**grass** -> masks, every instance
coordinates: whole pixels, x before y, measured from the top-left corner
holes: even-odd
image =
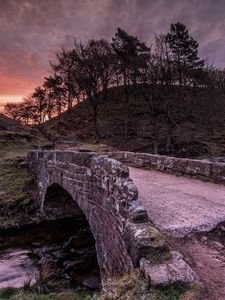
[[[30,149],[34,149],[48,145],[50,142],[37,130],[31,127],[25,127],[21,125],[16,122],[14,125],[14,121],[5,117],[0,114],[0,159],[13,159],[19,157],[25,157],[27,153]],[[5,129],[1,129],[2,121],[4,124]]]
[[[182,284],[177,284],[164,287],[151,287],[148,281],[143,276],[139,269],[132,272],[121,276],[119,276],[107,279],[103,286],[103,290],[97,293],[94,293],[86,290],[76,289],[67,289],[56,292],[54,290],[47,292],[43,292],[44,289],[37,284],[27,288],[26,284],[22,289],[8,288],[0,290],[0,300],[76,300],[181,300],[187,299],[192,300],[196,299],[197,291],[195,288]]]
[[[17,164],[15,162],[11,163],[2,163],[0,171],[0,182],[1,190],[0,199],[0,203],[6,205],[12,205],[17,204],[21,205],[28,204],[31,200],[31,196],[28,190],[32,182],[32,177],[31,173],[28,169],[23,167],[19,168]]]
[[[103,288],[104,291],[100,297],[100,300],[109,300],[113,299],[118,300],[142,300],[140,299],[147,300],[178,300],[182,298],[186,293],[190,291],[190,287],[186,285],[180,284],[172,285],[165,287],[151,287],[148,282],[143,276],[139,270],[130,273],[119,277],[108,279]]]
[[[105,152],[109,151],[113,151],[115,150],[111,147],[104,144],[96,144],[82,143],[78,143],[78,146],[79,150],[83,151],[87,150],[88,151],[101,152],[101,151]]]
[[[188,292],[190,288],[186,285],[182,284],[176,284],[166,287],[160,287],[156,289],[152,290],[154,291],[152,292],[156,294],[156,299],[159,300],[179,300],[183,294],[184,295],[187,291]]]
[[[145,287],[146,282],[141,281],[141,283],[137,277],[137,280],[132,281],[132,286],[130,281],[127,276],[123,282],[123,289],[120,284],[115,290],[115,285],[110,294],[103,292],[100,294],[93,294],[89,291],[85,291],[67,290],[62,292],[56,293],[43,294],[31,289],[29,290],[12,288],[8,288],[0,290],[0,299],[3,300],[113,300],[111,299],[118,300],[179,300],[189,290],[187,286],[181,285],[173,285],[168,287],[149,289]],[[128,282],[125,281],[128,279]]]
[[[0,226],[4,226],[8,224],[12,225],[16,223],[19,217],[23,218],[25,212],[29,205],[33,202],[33,198],[32,191],[33,180],[31,172],[27,167],[23,166],[20,167],[18,160],[1,160],[0,163]]]
[[[13,159],[19,157],[25,157],[29,149],[29,148],[25,146],[26,147],[21,146],[23,147],[16,146],[18,147],[13,146],[15,147],[11,146],[13,147],[5,147],[0,150],[0,158],[5,159]]]
[[[8,143],[2,146],[0,143],[0,159],[8,159],[25,158],[27,155],[28,150],[37,149],[48,147],[53,144],[48,141],[44,141],[40,140],[42,141],[37,141],[37,143],[28,143],[26,142],[22,143],[10,142],[6,142]]]
[[[8,288],[0,290],[0,299],[3,300],[92,300],[97,299],[96,296],[92,295],[91,293],[87,291],[83,291],[69,290],[59,293],[55,293],[43,294],[30,290],[19,289],[13,288]]]

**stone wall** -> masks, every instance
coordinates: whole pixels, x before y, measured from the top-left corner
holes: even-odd
[[[197,160],[193,159],[179,158],[164,156],[149,154],[141,153],[125,152],[121,152],[113,152],[107,153],[108,156],[122,162],[133,166],[138,167],[149,169],[154,169],[165,172],[173,173],[179,175],[184,175],[193,176],[200,179],[207,181],[211,181],[219,183],[225,184],[225,163],[220,163],[212,162],[204,160]]]
[[[37,185],[38,195],[38,200],[43,214],[45,210],[46,192],[54,185],[61,186],[79,206],[86,218],[89,224],[96,241],[96,250],[102,277],[118,273],[128,272],[134,267],[138,267],[140,259],[151,255],[160,257],[169,252],[163,238],[156,229],[152,228],[148,219],[146,211],[138,199],[138,193],[137,189],[129,177],[129,169],[120,162],[103,155],[99,155],[92,153],[82,153],[66,151],[32,151],[28,153],[28,161],[34,173]],[[54,208],[59,207],[59,205],[55,205]]]

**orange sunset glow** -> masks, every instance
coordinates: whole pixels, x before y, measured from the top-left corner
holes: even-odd
[[[15,103],[21,102],[23,99],[23,95],[4,95],[6,96],[1,96],[0,99],[0,113],[4,108],[4,106],[5,104],[10,102],[10,103],[14,102]]]
[[[138,36],[149,43],[156,33],[165,32],[171,23],[181,19],[188,27],[200,44],[200,53],[202,57],[210,57],[216,66],[222,67],[225,65],[224,20],[224,1],[210,1],[199,1],[199,5],[195,5],[195,1],[179,0],[167,1],[131,0],[127,1],[107,0],[84,1],[78,0],[71,1],[67,0],[38,0],[0,0],[0,100],[1,106],[8,101],[19,101],[43,82],[43,77],[48,75],[49,69],[49,60],[53,60],[55,52],[62,47],[69,48],[73,46],[74,39],[83,40],[95,37],[109,39],[114,33],[117,27],[128,29],[130,33]]]

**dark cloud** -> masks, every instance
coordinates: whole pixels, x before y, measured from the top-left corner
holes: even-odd
[[[203,58],[208,57],[219,67],[225,67],[225,42],[224,38],[225,24],[225,0],[107,0],[0,0],[0,95],[15,94],[23,95],[31,91],[36,85],[41,83],[43,76],[47,74],[49,68],[48,62],[53,56],[55,51],[63,46],[68,47],[72,46],[74,38],[81,40],[97,37],[111,38],[114,34],[117,27],[121,27],[145,40],[150,44],[155,34],[166,32],[171,22],[179,21],[186,24],[193,36],[200,42],[200,53]]]

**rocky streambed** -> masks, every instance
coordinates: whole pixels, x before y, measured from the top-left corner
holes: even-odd
[[[43,290],[59,290],[65,288],[75,288],[79,287],[94,290],[100,288],[100,276],[95,247],[95,242],[87,222],[83,219],[70,218],[56,221],[46,221],[41,224],[29,227],[21,230],[3,234],[0,237],[0,288],[11,287],[22,287],[28,285],[38,285]]]

